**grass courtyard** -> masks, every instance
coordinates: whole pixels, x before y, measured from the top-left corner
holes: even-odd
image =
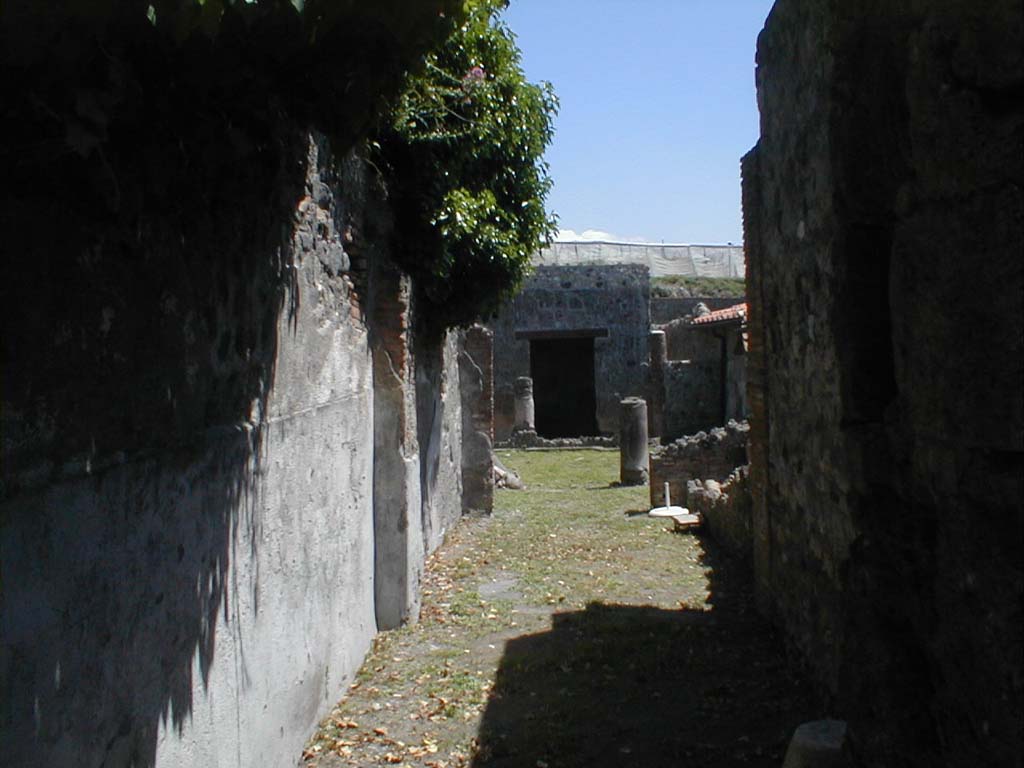
[[[498,490],[493,516],[463,519],[427,564],[420,622],[379,636],[352,686],[310,741],[299,764],[317,767],[397,765],[437,768],[620,766],[779,766],[789,737],[798,723],[820,716],[812,690],[787,661],[781,642],[754,610],[746,570],[697,534],[672,532],[670,524],[647,517],[647,488],[618,486],[618,452],[597,450],[499,451],[502,461],[522,474],[526,490]]]

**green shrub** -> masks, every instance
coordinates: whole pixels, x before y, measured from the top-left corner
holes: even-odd
[[[435,334],[449,327],[466,325],[494,310],[517,289],[529,270],[531,253],[552,240],[557,223],[544,206],[551,183],[542,155],[552,136],[557,100],[549,83],[527,83],[513,34],[496,15],[506,3],[495,0],[470,0],[466,5],[466,20],[427,59],[425,68],[408,76],[403,93],[380,129],[375,148],[394,207],[398,237],[396,262],[415,278],[420,329]]]

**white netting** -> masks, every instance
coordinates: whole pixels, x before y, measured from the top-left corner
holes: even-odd
[[[675,275],[709,277],[730,277],[741,278],[745,276],[745,265],[743,247],[732,245],[671,245],[636,243],[619,243],[596,241],[581,241],[577,242],[558,242],[534,255],[534,264],[541,265],[625,264],[639,264],[648,266],[651,276],[662,276]]]

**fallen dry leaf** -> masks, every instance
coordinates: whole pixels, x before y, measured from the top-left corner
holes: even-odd
[[[313,759],[322,749],[322,745],[316,744],[311,747],[304,750],[302,754],[302,760],[308,760]]]

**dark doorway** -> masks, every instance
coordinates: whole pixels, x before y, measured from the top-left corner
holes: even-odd
[[[534,397],[536,430],[539,435],[546,438],[573,437],[597,435],[594,356],[594,337],[582,338],[534,339],[530,340],[530,362]]]

